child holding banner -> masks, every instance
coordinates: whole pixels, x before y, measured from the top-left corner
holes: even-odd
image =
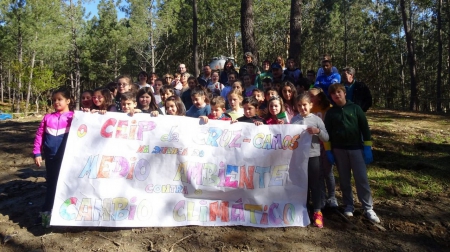
[[[98,88],[94,90],[94,91],[92,99],[94,104],[92,109],[91,112],[94,113],[104,114],[108,111],[116,112],[117,111],[115,106],[113,103],[113,99],[111,95],[109,90],[105,88]]]
[[[251,97],[248,97],[244,98],[243,103],[244,116],[240,117],[235,120],[232,121],[232,123],[238,122],[242,122],[253,123],[258,126],[263,124],[263,119],[258,116],[257,113],[259,102],[255,98]]]
[[[133,115],[135,112],[141,112],[140,110],[136,111],[135,110],[135,109],[137,105],[135,94],[134,94],[131,92],[124,92],[126,93],[122,93],[120,99],[121,108],[121,112],[122,112]]]
[[[217,96],[213,98],[212,99],[210,103],[211,109],[211,113],[207,116],[200,116],[201,120],[204,124],[208,123],[209,119],[216,120],[223,120],[227,121],[231,120],[231,117],[226,113],[224,112],[226,111],[225,104],[225,100],[222,96]]]
[[[52,97],[52,101],[55,112],[45,115],[36,133],[33,152],[35,163],[38,167],[41,167],[42,161],[42,150],[46,161],[46,178],[47,190],[44,204],[42,208],[41,216],[44,221],[43,225],[48,226],[54,201],[56,191],[56,187],[69,131],[73,117],[73,108],[74,104],[72,101],[69,90],[61,88],[53,92]]]
[[[144,87],[139,90],[136,96],[137,100],[138,100],[137,107],[139,109],[144,113],[150,113],[152,117],[153,116],[158,116],[156,115],[162,114],[162,112],[159,108],[156,102],[156,100],[153,93],[151,89],[147,87]]]
[[[284,124],[289,123],[287,119],[287,118],[282,98],[280,96],[276,95],[275,96],[271,96],[269,100],[268,101],[268,110],[269,112],[264,120],[265,124]]]
[[[226,112],[231,116],[232,120],[234,120],[242,116],[243,116],[244,112],[240,104],[242,103],[243,99],[242,95],[242,91],[237,89],[233,89],[233,90],[229,92],[227,96],[229,104],[231,108],[232,109],[227,110]]]
[[[165,104],[165,110],[167,115],[174,115],[181,116],[185,116],[186,112],[186,110],[184,104],[181,99],[178,96],[174,95],[176,96],[171,96],[166,99]]]
[[[209,100],[206,89],[204,87],[197,85],[191,92],[191,97],[193,105],[190,107],[188,111],[186,111],[186,116],[191,117],[198,118],[202,116],[208,116],[211,112],[211,108],[209,104]]]
[[[330,144],[327,149],[327,155],[330,160],[330,163],[334,163],[334,158],[339,173],[340,187],[342,191],[343,199],[345,206],[344,215],[349,216],[353,216],[354,206],[351,179],[352,172],[355,181],[357,196],[364,209],[364,216],[371,221],[376,223],[380,223],[380,219],[373,210],[373,200],[366,170],[366,164],[373,162],[371,135],[366,117],[361,107],[346,99],[346,88],[341,84],[333,84],[329,86],[328,92],[336,105],[329,109],[325,118],[325,125],[330,135]]]
[[[290,124],[298,124],[307,125],[307,132],[312,135],[311,148],[308,163],[308,186],[311,192],[311,197],[314,211],[313,218],[313,223],[316,227],[323,228],[323,216],[321,211],[322,205],[322,190],[320,180],[321,167],[320,166],[320,141],[329,141],[329,136],[321,118],[311,113],[311,109],[313,106],[309,93],[303,93],[296,98],[295,101],[299,114],[293,117]]]

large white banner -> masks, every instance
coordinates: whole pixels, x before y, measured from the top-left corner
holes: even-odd
[[[198,119],[175,116],[151,117],[147,114],[136,114],[132,117],[122,113],[108,113],[104,115],[76,112],[71,127],[59,177],[50,225],[73,226],[104,226],[127,227],[200,225],[209,226],[242,225],[260,227],[306,226],[310,223],[306,207],[308,158],[311,145],[311,136],[305,131],[306,125],[268,125],[256,126],[252,124],[212,120],[202,126]]]

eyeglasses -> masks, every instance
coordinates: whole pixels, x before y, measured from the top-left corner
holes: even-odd
[[[129,85],[130,84],[126,84],[120,83],[116,85],[119,87],[124,87]]]

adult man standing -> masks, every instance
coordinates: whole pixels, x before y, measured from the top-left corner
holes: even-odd
[[[252,64],[254,65],[254,73],[259,74],[260,71],[258,67],[255,65],[254,58],[253,54],[250,52],[246,52],[244,55],[244,60],[245,64],[241,67],[240,66],[239,73],[239,77],[242,79],[244,75],[248,74],[247,71],[247,65],[251,63]]]
[[[197,78],[198,82],[201,86],[206,87],[211,84],[212,84],[211,75],[212,72],[210,67],[209,65],[205,65],[204,67],[203,65],[203,74]]]
[[[341,76],[337,73],[333,72],[333,68],[331,60],[331,57],[328,55],[324,55],[322,59],[322,64],[323,74],[317,76],[316,81],[314,85],[315,88],[321,88],[324,92],[329,98],[331,102],[331,99],[328,93],[328,89],[331,84],[340,83],[341,81]]]
[[[186,68],[185,64],[181,63],[178,68],[178,73],[182,74],[187,73],[191,76],[192,75],[188,73]]]
[[[356,104],[360,106],[365,113],[372,105],[372,96],[370,90],[366,84],[362,82],[357,81],[354,77],[355,73],[355,69],[352,67],[346,67],[342,69],[342,79],[344,85],[346,89],[346,99],[351,101]]]

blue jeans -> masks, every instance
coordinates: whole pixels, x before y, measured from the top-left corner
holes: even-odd
[[[333,168],[332,164],[330,164],[326,156],[324,148],[321,145],[321,154],[320,158],[321,166],[321,171],[319,181],[320,179],[320,184],[322,193],[322,197],[323,207],[325,204],[327,199],[334,198],[335,198],[335,178],[333,172]]]

